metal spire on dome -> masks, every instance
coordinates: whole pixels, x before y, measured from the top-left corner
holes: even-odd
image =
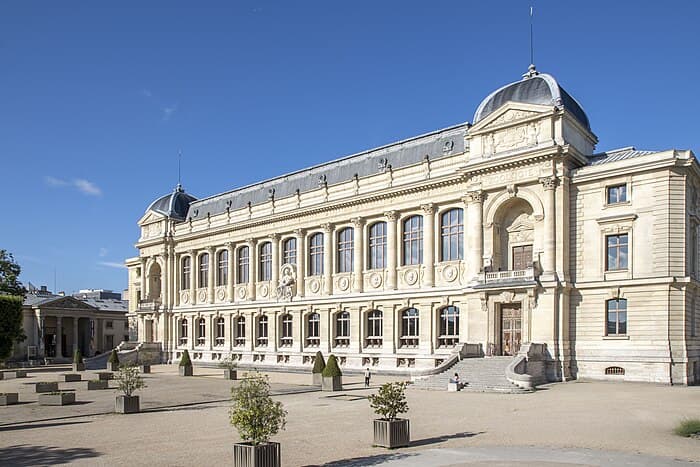
[[[526,73],[522,75],[523,79],[528,79],[539,74],[536,70],[534,63],[534,52],[533,29],[533,6],[530,6],[530,64]]]
[[[181,161],[182,151],[180,150],[178,154],[178,182],[175,191],[180,192],[184,191],[182,187],[181,180]]]

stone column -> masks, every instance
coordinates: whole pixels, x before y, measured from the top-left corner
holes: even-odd
[[[62,316],[56,316],[56,344],[55,349],[56,357],[60,358],[63,356],[62,351]]]
[[[170,286],[168,280],[169,276],[170,264],[170,256],[167,250],[167,243],[162,255],[163,257],[163,266],[161,270],[160,283],[160,291],[161,309],[166,308],[169,302],[170,292]]]
[[[147,271],[146,268],[147,258],[142,257],[140,260],[141,264],[141,301],[146,301],[149,299],[147,289],[148,287]]]
[[[424,213],[423,226],[423,263],[425,268],[423,284],[422,285],[426,287],[434,287],[435,255],[435,235],[434,230],[435,206],[432,202],[421,206]]]
[[[468,224],[467,245],[468,250],[467,267],[467,278],[471,281],[478,280],[479,275],[482,268],[483,258],[483,205],[484,193],[480,190],[468,192],[465,201],[467,204],[467,220]]]
[[[333,274],[333,257],[334,253],[333,248],[333,235],[334,233],[332,224],[326,223],[321,225],[324,233],[324,245],[323,268],[324,286],[323,290],[325,295],[332,295],[333,291],[333,284],[332,280]]]
[[[387,219],[387,264],[386,289],[393,290],[397,289],[397,260],[398,256],[397,245],[397,225],[398,213],[395,211],[389,211],[384,213],[384,215]]]
[[[277,233],[273,233],[275,234],[270,235],[272,257],[271,262],[271,267],[272,269],[271,276],[270,297],[276,296],[276,291],[279,284],[280,255],[279,254],[279,241],[280,235]]]
[[[198,263],[195,251],[191,250],[189,251],[190,259],[190,299],[189,301],[190,305],[194,305],[196,302],[196,278],[198,274]]]
[[[72,353],[74,354],[77,349],[78,351],[79,335],[78,326],[78,322],[79,318],[75,316],[71,319],[73,319],[73,334]]]
[[[558,183],[558,178],[554,176],[549,177],[543,177],[538,181],[543,185],[544,191],[543,207],[544,209],[544,224],[543,241],[544,257],[542,263],[543,275],[543,279],[550,280],[555,280],[554,276],[556,260],[555,242],[556,234],[555,230],[556,226],[555,219],[555,190]]]
[[[364,257],[363,253],[364,235],[363,231],[364,221],[362,218],[358,217],[351,220],[354,228],[353,233],[353,280],[352,291],[355,293],[362,293],[363,288]]]
[[[180,284],[181,278],[181,261],[182,253],[175,253],[174,263],[173,274],[170,280],[173,284],[174,296],[174,305],[179,307],[180,303],[180,291],[183,284]]]
[[[208,281],[207,293],[208,301],[210,304],[214,303],[215,276],[215,271],[218,267],[216,256],[216,251],[215,247],[208,247],[209,261],[209,267],[207,273],[208,277],[207,281]]]
[[[249,269],[248,273],[249,277],[248,286],[248,300],[255,300],[256,294],[256,281],[257,277],[256,273],[257,269],[257,241],[251,238],[246,240],[249,250]]]
[[[296,285],[296,293],[297,297],[303,297],[305,292],[305,278],[306,248],[306,242],[305,231],[302,229],[298,229],[294,231],[294,233],[297,239],[296,272],[297,272]]]
[[[227,242],[226,245],[228,257],[227,277],[227,281],[226,285],[227,289],[227,298],[229,302],[234,302],[234,275],[235,267],[234,250],[234,246],[232,242]]]

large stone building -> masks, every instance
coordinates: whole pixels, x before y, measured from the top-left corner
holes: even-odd
[[[552,77],[531,68],[524,78],[494,91],[479,104],[472,123],[461,124],[202,199],[195,199],[180,187],[152,203],[140,220],[139,257],[127,260],[131,319],[137,324],[139,341],[162,343],[163,361],[173,361],[187,348],[201,362],[215,361],[231,352],[250,364],[298,368],[309,365],[316,350],[335,353],[344,367],[419,373],[440,364],[468,343],[486,355],[514,355],[526,342],[546,344],[549,379],[606,378],[688,384],[700,379],[700,340],[697,336],[698,278],[698,240],[700,181],[697,161],[689,150],[642,151],[630,147],[596,154],[597,139],[581,106]]]

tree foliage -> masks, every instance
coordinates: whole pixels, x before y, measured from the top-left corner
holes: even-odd
[[[24,297],[24,295],[28,292],[18,279],[21,269],[21,267],[16,263],[12,254],[3,249],[0,249],[0,293]]]
[[[138,368],[134,365],[121,365],[115,375],[115,378],[118,384],[118,388],[124,395],[128,397],[132,396],[134,392],[145,387],[146,386],[141,376]]]
[[[75,353],[74,351],[73,362],[74,364],[78,364],[83,363],[83,358],[80,349],[76,349]]]
[[[231,388],[233,405],[229,408],[230,423],[237,429],[242,440],[257,445],[267,441],[285,427],[287,413],[283,408],[282,403],[273,401],[270,395],[270,385],[267,377],[257,374],[242,380],[240,386]]]
[[[382,385],[377,394],[369,396],[370,405],[377,415],[389,420],[395,420],[398,414],[406,413],[409,410],[405,394],[406,382],[390,382]]]
[[[108,359],[108,362],[114,364],[118,364],[120,363],[117,351],[116,349],[113,349]]]
[[[183,367],[192,366],[192,361],[191,361],[189,353],[187,349],[185,349],[179,363],[179,366]]]
[[[24,334],[22,324],[22,297],[18,296],[0,295],[0,362],[11,356],[14,343],[23,341],[26,337]]]
[[[317,351],[317,352],[314,359],[314,364],[313,368],[312,373],[316,374],[317,373],[322,373],[326,365],[326,363],[322,354],[321,351]]]
[[[332,353],[329,357],[326,365],[322,372],[322,377],[333,377],[342,376],[342,373],[337,363],[337,359]]]

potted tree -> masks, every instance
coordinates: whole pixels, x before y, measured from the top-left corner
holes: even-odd
[[[125,414],[140,412],[139,396],[133,394],[134,392],[145,387],[145,384],[137,366],[131,365],[122,365],[116,374],[116,379],[118,383],[118,388],[123,394],[116,397],[115,408],[115,412]]]
[[[322,373],[325,367],[326,367],[326,363],[322,354],[321,351],[317,351],[314,359],[314,363],[312,371],[312,379],[313,377],[312,383],[313,385],[322,386]]]
[[[236,357],[230,356],[220,362],[218,366],[224,369],[224,379],[229,380],[237,380],[237,368]]]
[[[273,401],[270,395],[270,387],[268,379],[256,373],[242,381],[240,385],[231,389],[233,404],[229,410],[230,422],[237,429],[242,442],[234,444],[234,467],[279,467],[281,463],[280,443],[268,441],[273,436],[285,427],[287,413],[280,402]]]
[[[72,370],[74,372],[78,372],[85,371],[85,366],[83,358],[80,349],[76,349],[75,354],[74,352]]]
[[[406,382],[394,382],[392,383],[386,383],[381,386],[377,394],[369,396],[370,405],[377,415],[383,418],[374,420],[374,445],[389,448],[404,447],[409,445],[410,441],[410,425],[408,419],[397,418],[397,415],[408,412],[408,406],[405,395]]]
[[[119,358],[116,349],[113,349],[109,357],[107,365],[107,370],[112,371],[118,371],[119,367]]]
[[[179,372],[180,376],[193,376],[193,366],[187,349],[185,349],[179,364]]]
[[[322,372],[322,391],[338,391],[342,390],[342,373],[338,365],[336,357],[332,354],[329,357],[326,365]]]

